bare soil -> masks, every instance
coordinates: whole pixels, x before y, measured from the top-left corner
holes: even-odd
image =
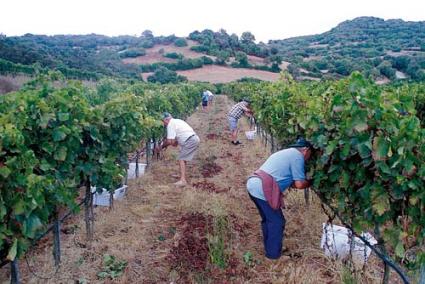
[[[418,54],[424,54],[425,52],[424,52],[420,50],[402,50],[398,52],[388,51],[387,50],[387,55],[395,57],[404,56],[412,56]]]
[[[20,260],[22,283],[243,283],[341,283],[346,270],[341,262],[326,257],[320,247],[322,225],[327,219],[314,195],[308,207],[305,202],[303,192],[291,190],[285,198],[286,208],[284,212],[287,222],[285,232],[283,256],[277,262],[264,258],[259,213],[245,191],[246,178],[263,163],[270,153],[259,138],[249,141],[240,134],[241,145],[235,146],[230,143],[227,127],[226,114],[233,102],[224,96],[218,96],[207,112],[199,110],[187,120],[201,138],[201,144],[198,155],[189,165],[189,185],[182,189],[174,186],[175,176],[178,172],[177,149],[167,149],[162,160],[153,160],[144,176],[129,183],[129,190],[124,200],[115,204],[113,209],[95,207],[95,234],[93,243],[86,242],[83,218],[83,214],[77,215],[72,222],[64,226],[62,238],[62,264],[57,272],[53,266],[51,242],[47,240],[27,253],[28,266],[24,260]],[[117,259],[127,261],[127,266],[122,276],[114,280],[100,280],[96,275],[102,268],[102,259],[105,254],[114,255]],[[358,274],[358,283],[380,283],[383,269],[381,263],[372,255],[365,270]],[[223,240],[222,259],[224,264],[221,268],[213,262],[215,248],[211,244],[221,236]],[[0,269],[0,283],[9,283],[9,266]],[[249,130],[247,121],[241,119],[241,130]],[[389,283],[397,283],[394,277]],[[211,175],[205,176],[204,171]]]
[[[250,64],[255,65],[266,65],[264,61],[264,58],[259,57],[251,55],[248,55],[248,60]]]
[[[303,58],[303,62],[307,62],[320,60],[322,57],[323,56],[308,56],[310,57]]]
[[[209,65],[201,68],[194,69],[190,70],[181,71],[177,71],[178,74],[187,77],[189,81],[198,81],[214,83],[225,83],[238,80],[244,77],[256,78],[267,81],[277,81],[280,77],[279,73],[275,73],[261,70],[248,69],[242,68],[236,68],[221,66],[213,65]]]
[[[287,69],[290,64],[289,62],[283,61],[282,62],[279,66],[282,70],[287,70]]]
[[[148,72],[146,73],[141,73],[142,79],[145,81],[147,81],[149,76],[153,75],[155,73],[153,72]]]

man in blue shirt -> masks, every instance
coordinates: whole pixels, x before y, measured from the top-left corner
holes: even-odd
[[[207,90],[203,92],[202,95],[202,106],[203,110],[206,110],[208,106],[209,99],[209,95]]]
[[[272,177],[274,182],[276,182],[280,191],[283,192],[291,186],[299,189],[303,189],[310,186],[310,182],[306,180],[304,167],[305,163],[310,157],[312,149],[312,144],[304,139],[300,137],[295,144],[289,146],[289,148],[277,152],[271,155],[260,168],[259,170]],[[271,207],[265,196],[263,189],[264,181],[258,176],[251,176],[247,182],[247,189],[250,197],[256,206],[260,214],[264,245],[266,257],[272,259],[276,259],[281,256],[283,235],[286,221],[280,208],[274,209]]]

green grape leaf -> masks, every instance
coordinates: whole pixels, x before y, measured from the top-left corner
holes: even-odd
[[[69,120],[69,113],[59,113],[58,116],[59,121],[63,122]]]
[[[390,206],[386,197],[384,196],[386,195],[382,195],[375,199],[372,206],[373,208],[379,216],[381,216],[390,209]]]
[[[357,145],[357,149],[361,158],[365,159],[369,157],[371,153],[369,147],[364,143],[362,143]]]
[[[56,160],[61,161],[65,161],[67,154],[67,148],[62,146],[63,147],[59,147],[59,149],[55,152],[54,157]]]
[[[13,209],[15,215],[20,215],[25,213],[25,202],[22,200],[18,200],[17,203],[14,204]]]
[[[36,215],[32,214],[31,215],[27,217],[28,218],[24,220],[23,225],[23,230],[24,234],[31,238],[34,238],[37,231],[37,230],[41,228],[42,226],[41,220]]]
[[[65,139],[67,135],[63,130],[62,128],[56,128],[53,132],[53,140],[56,142],[61,141]]]
[[[44,171],[47,171],[51,169],[52,167],[53,166],[49,163],[44,159],[43,159],[40,164],[40,169]]]
[[[389,150],[389,143],[383,137],[379,136],[378,136],[374,138],[373,143],[373,151],[375,160],[382,160],[386,158]]]
[[[4,166],[0,167],[0,175],[4,178],[8,178],[8,177],[11,173],[12,172],[8,167]]]
[[[398,257],[403,258],[405,253],[405,251],[404,246],[402,242],[398,242],[395,248],[395,253]]]

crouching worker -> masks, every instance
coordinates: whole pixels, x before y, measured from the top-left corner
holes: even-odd
[[[238,103],[234,105],[233,105],[228,114],[228,120],[230,128],[231,134],[231,143],[234,145],[238,145],[242,143],[237,139],[238,135],[238,121],[243,115],[244,114],[248,116],[248,117],[252,117],[253,116],[253,112],[251,108],[251,103],[249,99],[244,99]]]
[[[310,157],[312,149],[312,144],[301,137],[292,145],[287,149],[282,150],[272,154],[254,174],[248,178],[247,185],[247,189],[250,197],[256,206],[261,217],[261,227],[263,235],[263,241],[265,252],[265,256],[270,259],[277,259],[281,256],[282,250],[282,244],[286,220],[285,219],[281,209],[282,196],[282,192],[291,186],[299,189],[303,189],[310,186],[310,182],[306,180],[304,167],[305,163]]]
[[[191,161],[199,148],[200,140],[199,138],[192,128],[185,121],[178,119],[172,118],[171,114],[165,112],[162,117],[163,123],[167,130],[167,137],[160,147],[160,150],[164,149],[170,145],[175,146],[179,145],[180,149],[178,158],[180,169],[180,180],[174,184],[177,186],[183,187],[187,184],[186,173],[186,167],[187,161]]]

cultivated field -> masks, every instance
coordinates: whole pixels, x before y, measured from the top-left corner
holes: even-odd
[[[217,96],[215,104],[208,112],[198,111],[187,120],[202,139],[198,155],[189,168],[189,185],[183,189],[176,188],[173,183],[178,172],[176,149],[168,149],[163,159],[154,161],[146,175],[129,184],[129,192],[124,200],[115,204],[112,210],[100,207],[95,208],[95,240],[90,244],[85,241],[83,213],[62,228],[62,264],[58,271],[54,268],[51,252],[51,240],[45,238],[36,248],[29,250],[25,261],[20,261],[21,283],[41,283],[45,284],[68,283],[289,283],[297,284],[342,283],[349,273],[342,263],[326,257],[320,247],[322,225],[327,219],[317,198],[313,195],[310,206],[306,206],[302,190],[291,190],[286,197],[284,213],[287,221],[285,232],[283,256],[275,262],[264,258],[260,225],[260,217],[245,188],[246,178],[263,163],[270,153],[259,140],[248,141],[240,134],[243,145],[237,146],[229,144],[226,120],[227,110],[234,103],[224,96]],[[123,275],[114,280],[101,280],[97,274],[104,269],[102,262],[105,255],[112,255],[127,262]],[[373,255],[362,272],[358,283],[381,283],[382,266]],[[10,273],[7,266],[0,270],[0,283],[6,283]],[[242,130],[249,130],[247,122],[242,120]],[[398,283],[395,277],[389,283]]]
[[[256,65],[260,66],[258,65],[266,65],[265,61],[264,63],[264,58],[259,57],[251,55],[247,55],[248,59],[248,62],[252,65],[256,66]]]
[[[134,64],[151,64],[160,62],[164,62],[169,63],[175,62],[178,60],[169,58],[162,56],[168,53],[181,53],[185,58],[189,58],[193,59],[202,57],[207,55],[200,53],[191,50],[190,47],[198,44],[192,40],[187,40],[188,46],[182,47],[178,47],[173,44],[167,45],[156,45],[152,48],[146,49],[146,55],[133,58],[127,58],[123,59],[123,63]],[[216,58],[213,56],[208,56],[207,56],[214,60]]]
[[[208,65],[201,68],[190,70],[181,71],[177,71],[178,74],[187,77],[189,81],[200,81],[214,83],[225,83],[238,80],[242,78],[247,77],[255,78],[267,81],[274,81],[278,80],[280,76],[279,73],[275,73],[266,71],[250,69],[240,68],[236,68],[213,65]]]

